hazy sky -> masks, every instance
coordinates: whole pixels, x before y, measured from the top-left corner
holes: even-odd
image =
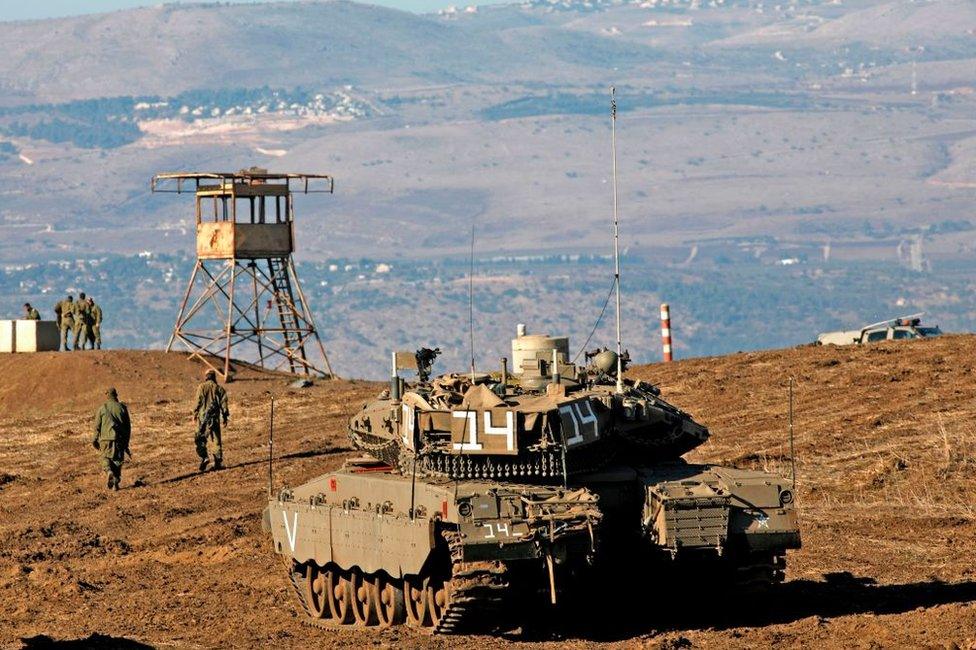
[[[26,2],[22,0],[0,0],[0,21],[33,19],[112,11],[125,8],[163,4],[160,0],[41,0],[34,2]],[[463,1],[455,0],[369,0],[370,4],[382,5],[415,12],[432,11],[453,4],[460,6],[475,3],[470,0]],[[478,0],[475,4],[491,4],[496,2],[512,0]],[[236,2],[256,2],[269,0],[232,0]],[[172,2],[190,2],[195,0],[168,0]]]

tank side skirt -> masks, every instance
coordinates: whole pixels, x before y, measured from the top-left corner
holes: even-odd
[[[431,521],[427,519],[416,519],[356,510],[348,510],[328,505],[315,506],[283,502],[271,506],[272,532],[276,551],[301,563],[313,561],[321,567],[330,562],[346,567],[357,566],[368,573],[393,566],[398,567],[400,574],[420,572],[431,551]]]

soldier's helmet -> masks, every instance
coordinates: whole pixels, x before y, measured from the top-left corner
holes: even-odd
[[[111,387],[106,390],[106,395],[110,398],[118,399],[118,395],[117,390],[113,387]]]
[[[215,380],[216,378],[216,374],[214,370],[212,369],[208,369],[205,373],[204,377],[206,381],[207,380]]]

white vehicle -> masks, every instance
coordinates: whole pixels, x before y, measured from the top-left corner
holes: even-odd
[[[920,325],[920,317],[924,314],[920,313],[909,316],[892,319],[868,325],[856,330],[841,331],[824,333],[820,334],[817,339],[817,345],[857,345],[886,340],[898,340],[922,338],[937,336],[942,333],[938,326],[929,327]]]

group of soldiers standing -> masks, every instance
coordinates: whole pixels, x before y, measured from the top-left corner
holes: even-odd
[[[102,468],[108,475],[107,489],[118,491],[121,479],[121,470],[126,457],[132,458],[129,448],[131,432],[131,422],[127,406],[119,400],[116,388],[109,388],[106,392],[107,401],[95,412],[93,447],[99,451]],[[203,381],[197,388],[194,415],[196,426],[194,440],[197,454],[200,458],[199,471],[204,472],[211,463],[207,445],[212,443],[213,469],[220,470],[223,466],[221,423],[226,427],[229,416],[229,407],[227,393],[216,381],[216,372],[208,370]]]
[[[54,308],[58,327],[61,333],[61,346],[65,351],[83,349],[101,349],[101,335],[102,311],[100,306],[95,303],[93,299],[82,292],[76,302],[71,295],[57,303]],[[28,319],[32,310],[35,315],[38,311],[25,303],[25,310],[28,310]],[[73,334],[73,348],[68,346],[69,333]]]

